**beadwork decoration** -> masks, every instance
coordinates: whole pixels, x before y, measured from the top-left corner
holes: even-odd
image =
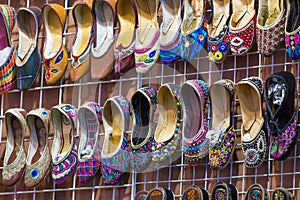
[[[272,200],[294,200],[295,198],[295,196],[291,193],[285,189],[283,188],[276,188],[273,192],[272,196]]]
[[[254,184],[250,186],[247,191],[246,195],[245,200],[267,200],[269,199],[269,195],[265,188],[263,187],[259,184]]]
[[[203,188],[199,188],[198,186],[194,185],[186,189],[186,191],[184,192],[182,200],[204,200],[208,199],[209,196],[207,191]]]
[[[218,200],[236,200],[237,198],[237,190],[234,185],[230,184],[222,183],[224,182],[219,182],[214,185],[212,192],[211,199]]]

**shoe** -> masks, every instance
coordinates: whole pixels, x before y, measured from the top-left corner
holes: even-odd
[[[72,81],[77,81],[86,74],[90,67],[91,62],[90,61],[91,57],[90,56],[91,51],[92,33],[93,21],[92,6],[93,0],[79,0],[75,2],[72,11],[72,15],[75,23],[76,29],[75,39],[74,40],[71,51],[71,58],[70,77]]]
[[[150,87],[145,87],[137,90],[133,95],[131,99],[131,106],[133,113],[133,122],[131,138],[131,144],[132,154],[131,165],[135,171],[139,172],[146,169],[149,165],[152,159],[152,152],[151,145],[153,142],[153,135],[154,131],[153,118],[155,110],[157,106],[157,91]]]
[[[210,19],[208,22],[208,33],[207,46],[208,56],[209,60],[210,60],[216,63],[222,63],[230,52],[230,46],[229,27],[229,23],[231,15],[231,7],[230,0],[211,0],[212,8],[213,11]]]
[[[0,44],[0,94],[3,94],[7,92],[13,85],[15,81],[16,77],[15,61],[16,55],[16,50],[12,41],[11,38],[12,31],[16,20],[16,13],[14,8],[7,5],[0,4],[0,23],[1,27],[4,27],[0,33],[0,38],[2,42]]]
[[[130,121],[130,103],[125,97],[121,96],[116,96],[111,98],[106,101],[103,107],[103,123],[105,131],[105,136],[103,145],[101,153],[101,166],[103,182],[107,184],[113,185],[118,183],[122,175],[129,169],[131,157],[131,149],[128,142],[128,133]]]
[[[91,76],[93,80],[97,80],[105,78],[113,69],[115,59],[114,54],[114,46],[115,38],[114,40],[115,33],[114,29],[116,20],[116,12],[115,7],[116,3],[115,0],[94,0],[92,9],[94,17],[94,23],[93,30],[94,32],[93,37],[93,41],[91,45],[91,51],[92,55],[91,60]],[[97,65],[101,62],[101,66]]]
[[[295,196],[287,190],[283,188],[277,188],[273,191],[271,200],[294,200],[295,198]]]
[[[159,25],[157,19],[157,13],[159,2],[159,0],[135,0],[136,4],[138,16],[138,22],[139,26],[136,31],[135,57],[135,65],[137,73],[141,73],[142,74],[146,73],[154,66],[158,59],[160,54],[160,34]]]
[[[68,53],[66,48],[63,42],[63,34],[65,26],[66,16],[66,12],[63,6],[56,4],[53,3],[49,4],[45,4],[42,9],[43,20],[45,29],[44,28],[45,34],[44,46],[43,53],[43,58],[45,73],[45,80],[48,85],[53,85],[57,83],[64,75],[68,62]]]
[[[211,120],[209,126],[209,130],[206,136],[210,141],[209,154],[209,164],[211,169],[221,170],[225,168],[228,164],[233,154],[235,148],[236,142],[236,133],[234,129],[234,113],[233,109],[234,93],[234,85],[231,80],[226,79],[215,82],[209,89],[210,108],[210,115]]]
[[[203,188],[199,188],[198,186],[194,185],[186,189],[183,195],[183,196],[182,200],[207,200],[209,199],[209,195],[207,191]]]
[[[195,1],[185,0],[183,1],[184,7],[184,15],[183,20],[181,26],[181,45],[182,43],[181,56],[182,60],[191,60],[196,56],[199,54],[199,53],[203,48],[206,43],[207,37],[207,29],[206,31],[207,22],[204,11],[205,9],[205,0]]]
[[[241,109],[242,121],[241,129],[242,147],[244,153],[245,165],[250,168],[257,167],[261,165],[268,155],[267,129],[264,122],[263,111],[263,89],[262,80],[257,77],[252,77],[241,80],[237,85],[237,95],[239,99]]]
[[[185,161],[190,165],[195,165],[199,164],[206,155],[208,155],[209,147],[209,140],[205,137],[208,130],[207,119],[205,115],[205,109],[207,101],[208,95],[208,89],[206,84],[201,80],[191,80],[186,82],[182,85],[180,94],[182,98],[185,109],[183,111],[183,115],[185,119],[183,122],[183,126],[182,130],[184,150]],[[194,120],[188,120],[192,118]]]
[[[20,8],[18,11],[17,16],[19,35],[19,44],[17,52],[16,62],[17,74],[17,88],[21,90],[25,90],[30,88],[33,84],[39,74],[41,66],[41,56],[40,51],[38,45],[38,37],[41,25],[41,10],[37,7],[33,6],[28,8]]]
[[[117,18],[119,23],[119,32],[117,38],[115,42],[114,53],[115,51],[115,63],[114,67],[115,73],[125,72],[126,71],[131,67],[133,66],[134,62],[134,56],[135,40],[136,16],[135,3],[131,0],[117,0],[116,5],[117,14]]]
[[[284,35],[286,15],[284,5],[284,0],[263,0],[259,1],[259,5],[257,23],[257,44],[259,53],[265,56],[271,56],[275,54],[279,49],[281,45],[284,41],[285,35]]]
[[[93,178],[100,168],[100,164],[101,146],[99,137],[100,129],[100,123],[102,120],[102,110],[98,104],[91,102],[87,102],[82,105],[78,110],[79,135],[80,137],[78,151],[78,160],[76,174],[80,183],[87,183]]]
[[[229,27],[230,31],[231,51],[233,55],[243,55],[250,51],[254,43],[255,36],[256,30],[256,13],[254,5],[255,4],[255,0],[232,0],[232,3],[233,13],[230,19]]]
[[[231,184],[228,184],[221,182],[217,183],[216,183],[213,187],[211,195],[211,199],[218,200],[237,200],[238,198],[238,192],[235,186]]]
[[[181,0],[159,0],[161,1],[162,13],[163,17],[162,18],[162,23],[160,29],[161,36],[160,47],[160,57],[162,61],[162,63],[168,65],[172,65],[180,58],[181,50],[181,32],[180,34],[182,20],[181,19]]]
[[[146,200],[148,193],[147,191],[143,190],[138,192],[137,192],[135,196],[134,200]]]
[[[259,199],[263,200],[266,199],[266,200],[269,199],[269,194],[264,187],[259,184],[254,184],[250,186],[247,190],[246,195],[244,199],[246,200]]]
[[[175,200],[174,193],[170,190],[166,189],[162,187],[157,187],[152,189],[151,189],[148,194],[146,200]]]
[[[266,105],[267,111],[269,132],[270,142],[270,153],[272,158],[281,160],[286,158],[289,154],[295,143],[297,139],[297,101],[297,96],[295,90],[296,84],[294,75],[292,73],[283,71],[272,74],[266,81],[266,88],[267,92],[266,97]]]
[[[36,109],[31,111],[27,114],[26,119],[29,128],[30,134],[30,139],[29,146],[26,163],[25,176],[25,185],[29,188],[35,187],[41,183],[48,174],[50,170],[51,163],[51,159],[49,147],[48,142],[48,136],[50,125],[50,112],[45,109]]]
[[[2,180],[2,184],[7,187],[13,186],[22,178],[24,171],[26,163],[26,155],[24,147],[24,138],[27,131],[27,126],[25,118],[27,112],[23,109],[14,108],[8,109],[5,113],[5,118],[7,138],[6,149],[4,158],[3,163]]]
[[[159,113],[159,118],[154,135],[154,141],[152,144],[152,161],[157,162],[165,162],[172,157],[174,162],[174,157],[176,150],[180,150],[182,136],[181,135],[182,103],[179,96],[180,94],[180,90],[178,85],[170,83],[166,84],[162,85],[159,89],[157,97],[158,102],[158,106],[160,106]]]
[[[67,104],[59,104],[61,105],[54,106],[51,110],[51,120],[53,124],[54,133],[54,137],[53,142],[51,153],[52,157],[52,179],[55,184],[61,184],[67,180],[75,171],[77,163],[78,158],[77,157],[77,142],[74,136],[74,131],[76,130],[77,110],[73,105]]]
[[[300,9],[300,5],[299,1],[295,0],[288,0],[287,3],[287,17],[285,25],[286,42],[286,50],[291,59],[296,60],[300,58]]]

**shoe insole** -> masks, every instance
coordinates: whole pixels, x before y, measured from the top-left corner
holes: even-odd
[[[85,112],[83,116],[83,118],[79,119],[84,121],[82,122],[83,121],[80,122],[81,126],[81,132],[80,139],[82,139],[81,142],[82,147],[80,147],[80,155],[82,158],[90,156],[92,152],[93,148],[95,144],[96,138],[96,134],[98,134],[98,124],[97,120],[95,116],[91,111],[87,110],[83,111]]]
[[[280,1],[282,0],[268,0],[268,17],[266,21],[265,25],[268,26],[272,24],[279,18],[281,13],[281,9],[284,9],[280,7]]]
[[[203,13],[204,6],[203,3],[205,1],[201,0],[185,0],[184,3],[184,17],[182,23],[182,29],[184,33],[190,33],[194,31],[199,28],[201,21]]]
[[[134,38],[135,32],[135,27],[136,23],[135,18],[135,13],[132,5],[130,1],[124,0],[120,0],[118,4],[117,5],[119,24],[120,22],[120,31],[116,41],[116,46],[122,45],[125,48],[127,48],[132,42]]]
[[[34,163],[38,161],[42,154],[46,145],[46,136],[47,138],[46,128],[44,124],[40,118],[36,116],[34,116],[29,120],[33,120],[27,124],[30,126],[31,136],[31,142],[30,144],[31,148],[31,152],[28,152],[32,155],[28,155],[28,162],[30,163]]]
[[[255,5],[255,0],[234,0],[232,1],[233,5],[233,11],[231,23],[231,26],[235,28],[236,29],[240,29],[244,27],[249,23],[253,16],[254,11],[255,13],[254,3]]]
[[[114,152],[118,150],[119,149],[117,149],[121,141],[122,135],[123,133],[122,128],[124,123],[123,120],[121,112],[115,104],[111,104],[111,120],[110,124],[112,128],[112,133],[110,134],[109,141],[109,145],[108,154],[114,153]]]
[[[74,9],[76,9],[74,13],[76,17],[77,18],[73,19],[77,21],[77,29],[76,38],[73,46],[72,53],[75,56],[79,56],[83,54],[87,48],[89,44],[91,36],[92,27],[93,23],[93,17],[91,12],[87,5],[79,5]]]
[[[72,129],[72,123],[65,115],[61,114],[61,141],[62,141],[60,153],[63,156],[67,154],[70,150],[72,138],[71,139],[72,135],[71,133]]]
[[[9,157],[7,165],[8,163],[8,165],[15,161],[16,158],[19,153],[21,147],[22,139],[22,127],[20,122],[15,116],[11,115],[11,120],[9,120],[12,124],[11,130],[13,135],[12,136],[13,146],[13,150],[10,156]]]
[[[230,4],[230,0],[213,0],[213,16],[211,24],[209,25],[208,32],[210,36],[210,37],[214,37],[218,35],[223,28],[223,27],[226,23],[230,14],[229,11]]]
[[[5,20],[2,14],[0,17],[0,24],[2,28],[0,30],[0,50],[4,50],[3,49],[10,46],[9,44],[8,37],[6,30]]]

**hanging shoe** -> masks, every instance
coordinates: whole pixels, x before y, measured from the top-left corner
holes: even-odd
[[[254,5],[255,4],[255,0],[232,0],[233,13],[230,19],[229,27],[230,31],[231,51],[233,55],[243,55],[250,51],[254,43],[255,36],[256,30],[256,13]]]
[[[60,184],[64,182],[72,175],[76,168],[78,158],[77,157],[77,142],[74,137],[74,131],[76,130],[77,110],[73,105],[65,104],[59,104],[61,105],[54,106],[51,110],[51,120],[53,124],[54,133],[54,137],[53,142],[51,153],[52,157],[52,179],[55,184]]]
[[[176,61],[176,60],[180,58],[181,48],[181,44],[180,33],[182,20],[181,19],[181,0],[159,0],[161,1],[162,13],[163,14],[162,21],[163,19],[160,29],[161,34],[160,49],[160,57],[162,61],[163,64],[169,65],[173,65]]]
[[[40,51],[38,45],[38,37],[40,29],[41,23],[41,10],[37,7],[33,6],[28,8],[20,8],[18,11],[17,16],[19,35],[19,44],[17,52],[16,62],[17,70],[17,88],[21,90],[25,90],[30,88],[33,84],[39,74],[41,66],[41,56]]]
[[[142,73],[142,74],[146,73],[154,66],[157,61],[159,57],[160,51],[160,34],[159,25],[157,21],[157,13],[159,2],[159,0],[136,0],[136,4],[138,16],[138,22],[139,26],[136,31],[135,57],[135,64],[137,73]]]
[[[111,98],[106,101],[103,107],[103,123],[105,131],[105,136],[103,145],[101,153],[101,166],[103,182],[107,184],[113,185],[118,183],[121,177],[128,169],[130,165],[131,156],[131,149],[128,142],[128,133],[130,121],[130,103],[125,97],[121,96],[116,96]]]
[[[277,52],[284,41],[285,35],[284,31],[285,29],[285,21],[286,17],[285,15],[284,0],[259,0],[259,5],[257,23],[257,44],[259,53],[265,56],[271,56]]]
[[[97,80],[105,78],[113,69],[115,59],[114,54],[114,43],[115,39],[114,38],[115,34],[114,27],[115,27],[116,15],[115,7],[116,3],[115,0],[95,0],[93,3],[93,7],[92,9],[94,17],[94,25],[93,29],[94,33],[93,36],[94,38],[91,47],[92,56],[91,61],[91,76],[93,80]],[[98,64],[101,63],[101,65]]]
[[[45,73],[45,80],[48,85],[53,85],[57,83],[64,75],[68,62],[68,53],[66,48],[63,42],[63,35],[65,26],[66,16],[66,12],[63,6],[56,4],[45,4],[42,9],[43,20],[45,29],[45,36],[43,54],[43,58]]]
[[[271,200],[294,200],[295,198],[295,197],[292,193],[287,190],[283,188],[277,188],[273,191]]]
[[[238,200],[238,192],[235,186],[231,184],[227,184],[222,182],[219,182],[214,185],[212,190],[211,197],[212,200]]]
[[[70,56],[71,58],[70,77],[72,81],[76,81],[86,74],[90,67],[90,53],[92,38],[93,17],[92,10],[92,0],[78,0],[73,7],[72,14],[75,24],[76,28],[76,32],[74,41],[72,47]]]
[[[100,162],[101,146],[99,137],[100,129],[100,122],[102,119],[102,110],[98,104],[91,102],[87,102],[81,106],[78,110],[78,119],[79,127],[80,133],[79,131],[80,138],[78,150],[78,160],[76,174],[78,178],[79,182],[87,183],[93,178],[98,171],[100,167]]]
[[[115,59],[116,59],[114,67],[115,73],[125,72],[126,71],[131,67],[134,65],[134,54],[135,42],[136,14],[135,5],[134,1],[130,0],[117,0],[116,7],[117,13],[117,17],[119,24],[119,32],[116,40],[114,49],[115,53]]]
[[[184,15],[183,20],[181,26],[181,44],[182,42],[181,58],[184,60],[191,60],[196,56],[199,54],[199,53],[203,48],[206,43],[207,37],[207,32],[206,28],[207,22],[204,11],[205,11],[205,0],[194,1],[190,0],[185,0],[183,1],[184,7]]]
[[[226,79],[215,82],[215,83],[209,87],[210,109],[211,120],[209,126],[209,130],[206,137],[210,139],[209,158],[209,164],[212,169],[220,170],[225,168],[228,164],[233,154],[235,148],[236,142],[236,133],[234,129],[234,113],[233,109],[234,93],[234,83],[230,80]]]
[[[0,23],[1,27],[0,36],[1,43],[0,44],[0,94],[6,93],[10,88],[12,88],[14,82],[16,78],[15,62],[16,54],[16,50],[12,41],[11,38],[12,31],[16,20],[16,13],[13,7],[11,7],[7,5],[0,4]]]
[[[183,114],[184,118],[182,131],[183,139],[185,161],[190,165],[195,165],[200,164],[201,160],[208,154],[209,148],[209,139],[206,138],[206,134],[208,130],[207,119],[205,115],[205,109],[206,103],[208,96],[208,89],[206,84],[201,80],[191,80],[186,82],[182,85],[180,94],[183,100],[184,106]]]
[[[246,193],[245,200],[257,199],[260,200],[268,200],[269,198],[269,193],[267,191],[262,185],[258,184],[254,184],[252,185],[248,188]]]
[[[133,125],[131,137],[131,141],[132,155],[131,164],[134,170],[138,172],[146,169],[149,165],[152,159],[152,150],[151,145],[153,142],[153,132],[154,134],[153,125],[153,118],[154,114],[157,104],[157,91],[150,87],[145,87],[137,90],[133,95],[131,101],[131,105],[133,113]]]
[[[170,190],[166,189],[162,187],[157,187],[152,189],[151,189],[148,194],[146,200],[175,200],[174,193]]]
[[[183,196],[182,200],[207,200],[209,199],[209,195],[207,191],[203,188],[199,188],[198,186],[194,185],[186,189],[183,195]]]
[[[135,196],[134,200],[146,200],[148,193],[148,191],[143,190],[138,192],[137,192]]]
[[[241,109],[242,121],[241,129],[242,147],[244,154],[245,163],[246,167],[254,168],[260,166],[267,157],[268,155],[267,129],[264,122],[263,111],[263,89],[262,80],[257,77],[252,77],[241,80],[237,85],[237,95],[239,99]]]
[[[297,0],[288,0],[287,7],[287,17],[285,25],[286,43],[286,48],[288,55],[292,58],[290,59],[296,60],[300,58],[300,2]]]
[[[267,111],[269,132],[270,142],[270,153],[272,158],[281,160],[286,158],[289,154],[295,143],[297,139],[297,107],[297,96],[295,90],[296,84],[294,75],[292,73],[283,71],[272,74],[266,81],[266,105]]]
[[[14,108],[8,109],[5,113],[5,118],[7,138],[6,149],[4,158],[3,163],[2,180],[2,184],[7,187],[10,187],[16,184],[20,180],[23,175],[26,163],[26,155],[24,147],[24,139],[27,129],[26,119],[25,121],[26,111],[23,109]]]
[[[211,0],[212,8],[212,15],[208,23],[208,35],[207,44],[208,56],[209,60],[210,60],[216,63],[222,63],[226,58],[230,51],[230,46],[229,27],[229,23],[231,15],[231,7],[230,0]]]
[[[29,146],[26,163],[25,176],[25,185],[30,188],[35,187],[41,183],[48,174],[50,170],[51,163],[51,159],[49,147],[48,142],[48,136],[50,125],[50,112],[45,109],[36,109],[31,111],[27,114],[26,119],[29,128],[30,134],[30,139]]]

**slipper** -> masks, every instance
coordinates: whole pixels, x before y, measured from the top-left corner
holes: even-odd
[[[183,196],[182,200],[207,200],[209,199],[209,195],[207,191],[203,188],[201,188],[195,185],[193,185],[186,189],[183,195]]]
[[[135,196],[134,200],[146,200],[148,193],[148,191],[143,190],[138,192],[137,192]]]
[[[170,190],[166,189],[162,187],[157,187],[152,189],[151,189],[148,194],[146,200],[175,200],[174,193]]]
[[[219,182],[214,185],[212,190],[211,199],[218,200],[237,200],[238,198],[238,192],[235,186],[231,184],[227,184],[222,182]]]
[[[245,200],[257,199],[266,200],[264,199],[269,199],[269,194],[265,188],[259,184],[254,184],[252,185],[248,188],[246,193]]]
[[[273,191],[271,200],[293,200],[295,199],[295,195],[294,195],[290,192],[287,190],[283,188],[277,188]]]

